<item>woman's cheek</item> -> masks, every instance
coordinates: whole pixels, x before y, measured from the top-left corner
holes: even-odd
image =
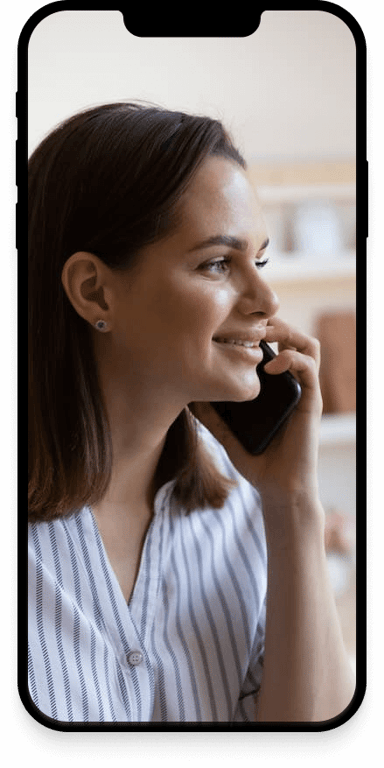
[[[191,284],[191,279],[177,281],[173,281],[167,286],[159,286],[156,302],[152,304],[151,313],[154,323],[168,327],[170,335],[174,337],[184,333],[189,335],[194,334],[199,341],[213,336],[221,325],[225,323],[233,308],[234,304],[233,290],[228,286],[221,286],[217,280],[207,281],[200,277]]]
[[[208,317],[214,325],[223,323],[231,313],[235,302],[234,291],[229,287],[221,286],[218,281],[211,280],[213,282],[208,282],[202,287],[194,292],[191,297],[190,306],[190,311],[192,311],[195,306],[197,310],[208,322]]]

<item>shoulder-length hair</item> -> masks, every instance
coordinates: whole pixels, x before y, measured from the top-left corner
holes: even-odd
[[[111,479],[112,449],[108,420],[99,383],[89,324],[75,311],[63,288],[61,274],[66,260],[77,251],[91,252],[112,269],[129,269],[143,246],[161,239],[175,224],[175,207],[200,164],[211,154],[230,158],[245,169],[245,163],[220,122],[211,118],[189,115],[139,103],[113,103],[86,110],[64,121],[40,143],[29,160],[28,229],[29,431],[29,519],[35,522],[69,515],[86,504],[94,504],[102,498]],[[175,478],[174,495],[187,511],[208,506],[222,507],[232,482],[220,474],[201,443],[189,408],[185,408],[170,427],[156,474],[156,487]]]

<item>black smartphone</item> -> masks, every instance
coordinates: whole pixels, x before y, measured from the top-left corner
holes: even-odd
[[[212,402],[211,404],[230,428],[241,444],[253,455],[261,454],[266,448],[296,406],[301,396],[301,387],[295,378],[289,371],[276,375],[270,375],[264,371],[264,366],[276,356],[273,350],[265,341],[261,341],[260,346],[263,351],[263,359],[257,367],[257,371],[261,386],[259,395],[251,401],[239,402]]]

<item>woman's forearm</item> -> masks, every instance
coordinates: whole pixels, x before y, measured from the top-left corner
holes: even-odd
[[[323,533],[323,512],[317,503],[304,501],[276,510],[276,502],[265,501],[264,506],[268,547],[268,588],[265,654],[262,684],[257,704],[255,720],[259,721],[322,722],[339,715],[349,704],[354,694],[355,682],[344,644],[331,584],[329,580]]]

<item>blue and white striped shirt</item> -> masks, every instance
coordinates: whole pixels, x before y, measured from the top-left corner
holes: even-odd
[[[173,481],[164,485],[156,495],[154,516],[145,539],[138,576],[128,606],[110,564],[91,509],[86,506],[69,518],[29,525],[29,691],[33,702],[43,715],[64,723],[123,722],[245,722],[254,720],[254,700],[261,681],[264,639],[267,577],[265,537],[259,495],[236,471],[226,453],[207,431],[203,430],[205,438],[214,449],[216,461],[225,474],[238,481],[222,509],[196,510],[188,515],[172,498]]]

